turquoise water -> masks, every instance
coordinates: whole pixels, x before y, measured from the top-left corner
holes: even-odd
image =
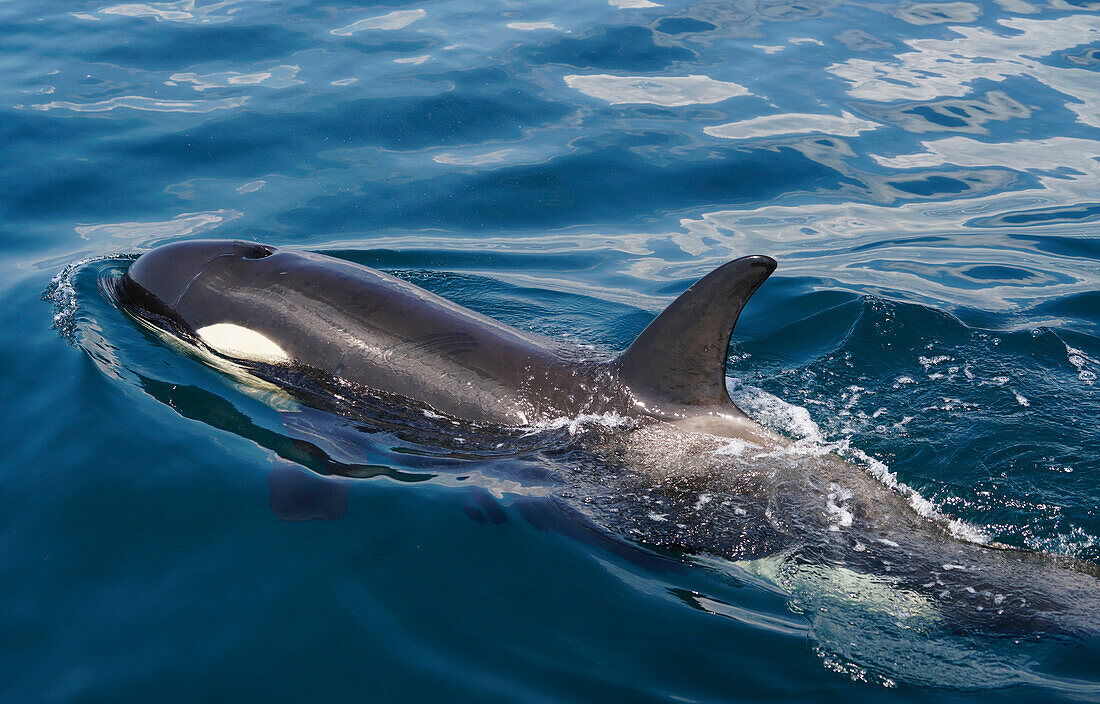
[[[1100,563],[1100,14],[1091,2],[910,3],[595,1],[560,4],[450,1],[398,4],[181,0],[0,3],[0,267],[4,452],[0,518],[0,697],[5,701],[732,701],[1100,701],[1100,614],[1075,633],[1039,628],[997,633],[898,624],[874,608],[867,588],[835,604],[811,589],[783,589],[739,563],[676,551],[678,537],[655,523],[635,533],[616,520],[546,522],[527,510],[556,495],[570,511],[609,491],[577,443],[631,432],[605,420],[567,422],[494,447],[463,448],[460,432],[414,432],[398,408],[357,423],[216,370],[149,333],[116,308],[109,291],[132,257],[161,243],[196,237],[246,238],[320,251],[384,269],[510,324],[614,354],[695,279],[737,255],[770,254],[780,266],[743,313],[732,346],[728,382],[737,400],[761,422],[815,447],[837,448],[869,472],[907,485],[936,522],[955,516],[960,535]],[[284,521],[271,509],[279,476],[310,483],[310,472],[343,474],[348,507],[340,520]]]

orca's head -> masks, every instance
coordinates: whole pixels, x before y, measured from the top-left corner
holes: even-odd
[[[123,278],[121,289],[123,301],[135,313],[144,317],[165,318],[184,330],[189,327],[178,316],[177,307],[189,287],[217,260],[228,258],[240,260],[253,260],[262,259],[275,253],[277,248],[252,242],[228,240],[195,240],[164,245],[142,255],[132,264]]]

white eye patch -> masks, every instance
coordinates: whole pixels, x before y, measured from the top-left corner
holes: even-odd
[[[198,335],[206,345],[220,353],[235,358],[272,363],[284,363],[292,361],[284,350],[271,340],[259,332],[232,323],[219,323],[196,330]]]

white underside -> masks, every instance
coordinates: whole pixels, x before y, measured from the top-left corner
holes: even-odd
[[[781,553],[758,559],[739,561],[737,565],[790,593],[798,592],[806,601],[820,603],[832,602],[844,606],[857,606],[870,610],[888,614],[900,620],[918,617],[929,623],[937,620],[939,615],[934,603],[930,598],[898,585],[895,579],[886,576],[861,573],[842,566],[816,565],[790,565],[785,560],[786,556]]]
[[[219,323],[196,330],[199,338],[212,349],[220,353],[234,358],[271,363],[284,363],[292,361],[288,354],[278,345],[262,334],[245,327],[229,323]]]

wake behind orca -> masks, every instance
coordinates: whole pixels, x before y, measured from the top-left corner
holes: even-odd
[[[768,256],[737,258],[699,280],[659,315],[619,357],[593,361],[591,353],[507,326],[382,272],[332,257],[237,241],[192,241],[163,246],[137,258],[121,281],[121,301],[136,316],[203,350],[248,365],[266,379],[313,379],[323,391],[327,380],[338,379],[432,414],[501,428],[501,433],[565,417],[607,414],[639,421],[621,432],[596,433],[586,449],[601,461],[579,463],[569,480],[591,499],[569,507],[585,519],[645,546],[730,560],[790,593],[795,607],[816,616],[844,603],[874,604],[864,630],[894,623],[905,632],[947,622],[953,630],[996,632],[1100,632],[1100,582],[1095,564],[961,539],[957,522],[931,513],[911,495],[830,452],[809,449],[754,422],[733,403],[725,387],[725,371],[730,337],[742,308],[777,266]],[[852,661],[868,660],[868,654],[847,652]],[[841,635],[843,647],[862,647]]]

